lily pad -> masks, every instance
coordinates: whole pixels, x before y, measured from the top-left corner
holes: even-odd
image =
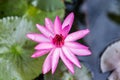
[[[57,15],[62,19],[63,19],[65,11],[64,12],[64,8],[54,11],[51,12],[43,11],[33,6],[29,6],[29,8],[26,12],[24,16],[26,18],[29,20],[31,20],[35,25],[37,23],[44,24],[44,19],[47,17],[53,20],[54,20]]]
[[[54,11],[64,8],[64,4],[63,0],[37,0],[37,7],[44,11]],[[58,3],[59,3],[59,4],[58,5]]]
[[[25,20],[27,19],[16,17],[7,17],[0,20],[0,80],[31,80],[38,76],[41,72],[42,62],[43,64],[44,57],[39,58],[35,59],[32,59],[31,56],[33,52],[33,48],[35,44],[36,43],[31,42],[26,38],[26,34],[30,32],[36,30],[33,27],[33,26],[32,22]]]
[[[115,41],[117,42],[113,43],[109,46],[107,48],[104,52],[101,58],[101,66],[102,72],[104,72],[113,71],[111,75],[110,75],[108,79],[111,80],[120,80],[120,41]]]

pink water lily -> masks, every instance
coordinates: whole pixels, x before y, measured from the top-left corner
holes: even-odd
[[[87,47],[75,41],[82,38],[89,33],[89,29],[81,30],[68,34],[72,26],[74,18],[74,14],[72,13],[70,13],[66,18],[63,23],[62,25],[60,19],[57,15],[53,24],[52,22],[49,18],[45,18],[45,26],[44,26],[37,24],[36,25],[38,29],[41,33],[42,34],[35,33],[31,33],[27,34],[27,37],[32,40],[36,42],[38,42],[38,44],[35,48],[36,52],[30,57],[35,58],[36,58],[44,55],[48,53],[49,53],[47,57],[44,62],[42,72],[43,70],[43,74],[45,74],[51,70],[52,70],[52,74],[54,73],[57,67],[59,60],[60,59],[61,59],[72,74],[74,74],[74,65],[79,66],[77,67],[81,68],[80,62],[79,61],[75,55],[82,56],[90,55],[91,53]]]

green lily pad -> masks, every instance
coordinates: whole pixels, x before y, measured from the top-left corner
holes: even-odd
[[[64,2],[61,0],[37,0],[37,7],[44,11],[54,11],[64,8]]]
[[[44,24],[44,19],[47,17],[53,20],[54,20],[57,15],[62,19],[63,19],[65,11],[64,12],[64,8],[62,9],[61,9],[54,11],[51,12],[43,11],[33,6],[29,6],[29,9],[27,10],[25,15],[23,16],[29,20],[31,20],[35,25],[37,23]]]
[[[37,44],[31,41],[26,38],[26,34],[32,31],[33,32],[34,30],[32,22],[25,20],[27,19],[16,17],[8,17],[0,20],[0,80],[32,80],[36,77],[41,73],[41,69],[43,61],[44,61],[44,57],[39,58],[35,59],[32,59],[31,56],[34,51],[34,45]]]

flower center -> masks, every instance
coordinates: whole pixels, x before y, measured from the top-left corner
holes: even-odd
[[[62,47],[60,46],[64,45],[64,38],[61,33],[60,35],[58,34],[57,33],[53,39],[53,44],[57,47]]]

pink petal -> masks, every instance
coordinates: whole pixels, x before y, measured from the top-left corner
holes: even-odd
[[[88,34],[89,32],[89,30],[87,29],[85,30],[80,30],[76,32],[74,32],[70,34],[66,37],[65,41],[75,41],[82,38]]]
[[[61,48],[56,48],[53,54],[52,59],[52,73],[53,75],[55,71],[59,61],[60,49]]]
[[[48,18],[45,18],[45,25],[48,30],[52,32],[54,32],[53,25],[52,21]]]
[[[69,29],[71,29],[74,19],[74,13],[73,12],[69,14],[65,19],[62,25],[62,29],[63,29],[68,25],[69,25]]]
[[[73,54],[68,48],[63,46],[62,49],[66,57],[73,63],[80,68],[81,68],[80,64],[76,56],[74,55]]]
[[[30,57],[35,58],[36,58],[44,55],[48,53],[50,50],[44,50],[40,51],[37,51]]]
[[[26,35],[28,36],[27,37],[32,40],[36,42],[50,42],[50,40],[48,38],[41,34],[31,33]]]
[[[35,48],[37,50],[46,49],[50,49],[54,47],[55,46],[51,43],[47,42],[46,43],[42,43],[38,44]]]
[[[68,48],[75,54],[81,56],[91,55],[91,52],[87,49],[80,49]]]
[[[62,33],[62,35],[66,37],[70,30],[70,28],[68,24],[67,26],[63,28]]]
[[[38,24],[36,24],[37,28],[39,29],[41,33],[45,35],[45,36],[49,38],[51,35],[53,38],[54,35],[46,28],[45,27]]]
[[[54,49],[52,49],[50,53],[48,55],[44,62],[42,70],[43,72],[43,74],[46,74],[49,70],[50,72],[51,67],[51,63],[52,55],[54,51]]]
[[[54,31],[56,34],[60,34],[61,32],[61,30],[62,28],[60,19],[57,15],[56,18],[54,22]]]
[[[65,56],[62,50],[60,50],[60,56],[62,60],[71,73],[74,74],[74,69],[73,65]]]
[[[88,47],[81,44],[77,42],[65,42],[64,45],[71,48],[74,48],[77,49],[75,48],[80,49],[88,49]]]

